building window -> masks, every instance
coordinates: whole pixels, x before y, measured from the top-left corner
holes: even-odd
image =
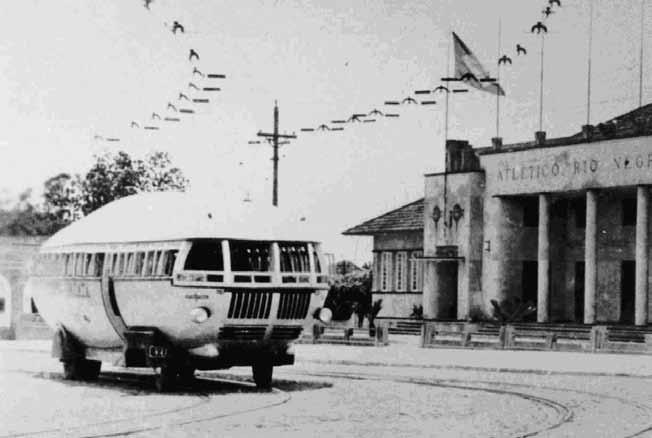
[[[637,202],[635,198],[627,198],[622,200],[621,206],[622,210],[622,226],[634,226],[636,223],[637,208],[636,207]]]
[[[523,201],[523,227],[538,227],[539,217],[538,198],[528,198]]]
[[[395,263],[396,271],[396,291],[404,291],[406,284],[407,262],[407,254],[404,252],[398,252],[396,255],[396,265]]]
[[[381,271],[381,275],[380,273],[381,281],[381,291],[388,291],[390,287],[391,281],[390,275],[391,271],[392,263],[392,253],[388,252],[382,252]]]
[[[416,251],[411,253],[410,268],[410,291],[418,291],[422,289],[422,272],[421,263],[418,259],[423,256],[421,251]]]
[[[6,298],[2,297],[0,299],[0,313],[4,313],[5,309],[5,299]]]

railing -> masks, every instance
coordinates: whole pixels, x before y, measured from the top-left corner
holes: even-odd
[[[484,348],[571,351],[627,353],[645,353],[652,354],[652,326],[645,327],[566,324],[514,323],[508,324],[486,323],[448,322],[428,321],[424,323],[422,334],[422,347]]]

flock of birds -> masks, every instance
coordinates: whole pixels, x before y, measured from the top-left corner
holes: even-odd
[[[373,123],[382,118],[399,118],[400,114],[393,112],[384,112],[377,109],[364,113],[355,113],[347,118],[332,120],[328,123],[322,123],[315,127],[300,128],[302,132],[332,132],[344,130],[343,124]],[[466,73],[458,77],[447,77],[441,78],[443,83],[432,89],[425,89],[413,91],[415,95],[420,96],[435,94],[456,94],[469,92],[468,88],[461,86],[453,87],[451,83],[460,82],[470,86],[472,82],[488,82],[499,86],[496,78],[486,77],[479,78],[472,73]],[[546,24],[547,19],[556,12],[556,8],[561,8],[561,0],[548,0],[541,13],[542,19],[536,22],[530,29],[531,34],[544,35],[548,32]],[[384,106],[395,107],[402,105],[436,105],[436,100],[417,100],[410,95],[400,100],[388,100],[384,102]],[[502,54],[497,61],[499,67],[512,64],[512,57],[507,54]],[[525,46],[515,43],[515,52],[517,57],[525,56],[528,52]]]
[[[219,80],[226,79],[226,75],[219,73],[205,73],[198,68],[197,64],[200,60],[200,54],[193,48],[189,48],[187,60],[192,66],[191,75],[186,87],[178,92],[175,100],[169,101],[163,111],[153,111],[150,116],[140,121],[132,120],[128,126],[133,129],[141,129],[149,131],[159,131],[164,124],[181,122],[183,118],[196,113],[197,106],[194,104],[207,104],[211,102],[208,93],[221,91]],[[169,27],[173,35],[185,34],[186,30],[184,25],[175,19],[170,26],[165,22],[165,26]],[[95,134],[94,139],[99,141],[114,142],[121,142],[119,137],[107,137]],[[154,0],[142,0],[145,8],[149,11]]]
[[[195,113],[196,108],[195,104],[206,104],[210,102],[207,93],[220,91],[221,87],[213,80],[226,79],[225,74],[205,73],[198,68],[197,64],[200,60],[200,54],[191,47],[188,52],[187,61],[192,64],[191,77],[184,90],[179,91],[176,97],[176,101],[169,101],[164,111],[159,112],[153,111],[148,120],[144,122],[132,120],[129,126],[134,129],[141,129],[153,131],[159,130],[164,123],[173,123],[182,121],[184,115]],[[357,113],[338,119],[301,128],[300,132],[339,132],[344,131],[346,125],[362,125],[375,123],[382,119],[395,119],[401,117],[399,113],[390,109],[402,106],[436,105],[437,101],[433,99],[427,100],[418,100],[411,96],[407,96],[402,99],[384,101],[385,111],[375,108],[368,111]],[[431,89],[415,90],[414,94],[419,98],[426,95],[451,94],[469,93],[469,87],[453,85],[458,82],[466,85],[478,85],[472,82],[489,82],[499,86],[496,78],[486,77],[478,78],[472,73],[466,73],[458,77],[449,77],[441,78],[442,83]],[[546,24],[549,17],[556,12],[556,8],[561,8],[561,0],[548,0],[541,13],[542,18],[530,28],[530,33],[543,36],[549,31]],[[186,28],[181,22],[174,20],[171,25],[165,23],[174,36],[186,33]],[[497,60],[499,69],[503,66],[512,65],[513,61],[512,56],[504,53]],[[528,52],[525,46],[518,43],[514,45],[516,58],[526,56]],[[110,142],[119,142],[120,138],[112,137],[103,137],[96,134],[95,139]],[[155,0],[141,0],[146,9],[150,9]],[[260,141],[249,141],[249,144],[260,143]]]

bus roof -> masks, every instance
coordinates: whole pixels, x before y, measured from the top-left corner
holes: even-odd
[[[309,231],[310,225],[308,221],[297,213],[266,204],[239,201],[232,202],[216,197],[209,199],[191,194],[178,192],[155,192],[129,196],[110,203],[54,234],[42,247],[49,248],[79,244],[98,243],[117,243],[183,240],[197,238],[214,238],[273,241],[301,241],[316,242],[315,234]]]

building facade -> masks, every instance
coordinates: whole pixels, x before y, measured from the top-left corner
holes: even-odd
[[[422,305],[424,317],[441,320],[466,320],[470,318],[491,316],[493,305],[510,299],[530,303],[537,308],[531,319],[542,322],[613,323],[645,325],[651,320],[652,304],[650,298],[650,200],[649,187],[652,183],[652,104],[597,126],[584,126],[581,133],[568,137],[545,140],[545,133],[537,133],[536,141],[503,146],[497,138],[491,147],[473,149],[466,141],[448,141],[446,172],[425,175],[425,198],[347,230],[345,234],[374,235],[374,299],[383,298],[385,307],[380,316],[409,317],[416,302]],[[421,277],[415,281],[423,289],[414,291],[403,286],[403,279],[410,281],[410,274]],[[415,224],[420,213],[421,228]]]

